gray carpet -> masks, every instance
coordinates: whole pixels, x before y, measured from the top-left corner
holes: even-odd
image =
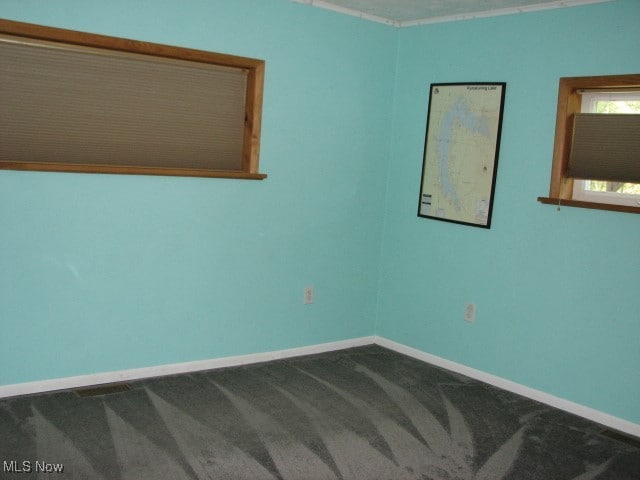
[[[21,477],[20,471],[36,478],[95,479],[302,479],[541,480],[640,479],[640,451],[637,446],[603,435],[603,427],[546,406],[376,346],[370,346],[254,365],[132,382],[130,391],[85,397],[69,391],[0,400],[0,457],[3,479]],[[52,473],[63,467],[63,474]]]

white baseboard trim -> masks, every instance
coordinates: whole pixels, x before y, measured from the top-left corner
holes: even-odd
[[[381,346],[431,364],[469,377],[545,404],[590,420],[610,428],[640,438],[640,425],[553,395],[523,385],[434,355],[419,350],[382,337],[375,337],[374,343]]]
[[[276,351],[188,362],[125,370],[68,377],[47,380],[0,386],[0,398],[6,398],[21,395],[25,395],[113,383],[138,380],[162,376],[244,365],[339,350],[373,344],[375,337],[371,336]]]
[[[0,386],[0,398],[4,398],[105,384],[139,380],[162,376],[252,364],[269,361],[327,352],[368,345],[375,344],[442,368],[452,371],[582,417],[621,432],[640,438],[640,425],[523,385],[405,345],[379,336],[371,336],[268,352],[180,363],[133,369],[68,377],[9,385]]]

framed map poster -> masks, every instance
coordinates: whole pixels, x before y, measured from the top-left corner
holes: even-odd
[[[496,174],[499,150],[506,83],[451,83],[431,84],[427,120],[418,212],[417,216],[485,228],[490,228]]]

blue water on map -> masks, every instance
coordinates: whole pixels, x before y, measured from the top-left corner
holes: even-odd
[[[457,209],[460,209],[460,205],[455,188],[450,181],[449,166],[449,157],[453,131],[455,123],[458,122],[461,126],[470,131],[488,138],[490,137],[489,127],[488,122],[486,117],[479,115],[474,115],[470,110],[462,98],[458,98],[450,110],[445,113],[441,123],[439,146],[440,185],[444,193],[451,201]]]

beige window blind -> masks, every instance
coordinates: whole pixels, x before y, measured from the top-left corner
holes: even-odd
[[[262,96],[263,61],[259,60],[58,29],[2,20],[0,24],[0,168],[47,170],[264,178],[257,170]]]
[[[567,176],[575,178],[640,183],[640,115],[632,114],[611,114],[579,113],[573,115],[573,124]]]

